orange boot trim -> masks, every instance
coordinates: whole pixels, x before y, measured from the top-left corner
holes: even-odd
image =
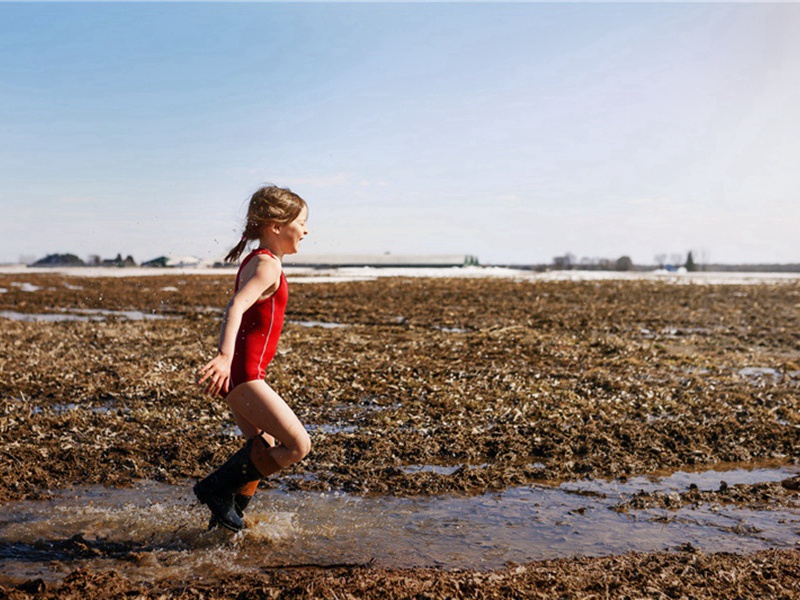
[[[260,480],[254,480],[245,484],[235,492],[239,495],[250,497],[254,496],[257,490],[258,486]]]

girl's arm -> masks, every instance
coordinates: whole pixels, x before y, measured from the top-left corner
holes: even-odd
[[[216,396],[220,391],[229,392],[231,364],[234,353],[237,334],[242,321],[243,314],[268,291],[274,293],[279,284],[281,271],[280,263],[276,259],[262,255],[255,257],[255,272],[239,289],[229,303],[226,309],[221,327],[219,344],[217,356],[200,369],[200,375],[199,386],[208,381],[205,392]]]

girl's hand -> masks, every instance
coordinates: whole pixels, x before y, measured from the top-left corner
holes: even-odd
[[[217,395],[223,390],[226,394],[229,390],[230,382],[231,358],[219,353],[218,355],[199,370],[200,378],[197,384],[202,386],[207,381],[205,392],[213,396]]]

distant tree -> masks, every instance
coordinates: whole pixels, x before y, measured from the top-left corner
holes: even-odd
[[[697,271],[698,267],[694,260],[692,251],[689,251],[688,254],[685,265],[686,270],[690,272]]]
[[[710,262],[710,252],[706,249],[702,249],[700,255],[699,266],[698,264],[700,270],[706,270],[707,266]]]
[[[569,270],[575,265],[575,256],[568,252],[565,256],[554,257],[553,261],[553,265],[555,269]]]
[[[32,266],[83,266],[84,262],[79,258],[73,254],[66,253],[68,254],[51,254],[35,262]]]
[[[667,255],[662,253],[663,254],[657,254],[654,258],[655,262],[660,268],[664,268],[666,265]]]
[[[633,263],[632,259],[628,256],[622,256],[616,260],[615,265],[615,271],[629,271],[633,269]]]
[[[464,261],[463,266],[479,266],[479,260],[477,256],[471,255],[466,255]]]
[[[600,270],[607,271],[611,270],[615,268],[615,263],[612,259],[606,258],[598,258],[597,263]]]

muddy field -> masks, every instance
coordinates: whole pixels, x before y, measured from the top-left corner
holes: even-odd
[[[267,485],[290,490],[335,490],[364,495],[473,494],[537,483],[594,478],[620,478],[729,463],[795,464],[800,431],[800,285],[676,285],[645,281],[557,282],[474,279],[395,279],[359,282],[292,284],[284,336],[267,379],[291,404],[312,433],[312,455]],[[194,383],[196,369],[212,355],[232,275],[91,278],[35,273],[0,275],[0,501],[46,497],[51,489],[92,482],[121,487],[141,478],[181,485],[204,475],[239,447],[224,403],[202,396]],[[58,584],[17,580],[0,587],[0,597],[158,597],[162,593],[187,597],[477,597],[793,597],[800,594],[800,553],[789,549],[748,555],[713,554],[685,548],[675,552],[538,562],[493,572],[382,569],[367,565],[327,565],[280,569],[230,581],[132,582],[124,577],[78,570]],[[783,484],[736,486],[711,492],[690,489],[673,496],[643,495],[617,510],[708,502],[799,507],[796,481]],[[452,467],[446,470],[404,468],[419,465]],[[23,315],[48,315],[29,322]]]

